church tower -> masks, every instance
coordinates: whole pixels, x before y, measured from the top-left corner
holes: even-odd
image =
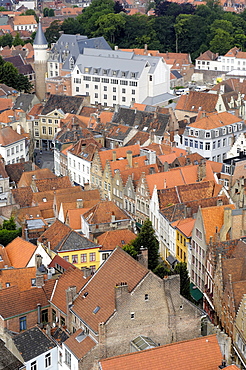
[[[34,41],[33,45],[34,51],[34,66],[36,82],[35,85],[35,89],[37,97],[41,100],[45,100],[46,88],[45,81],[47,70],[48,48],[48,44],[44,34],[43,29],[42,31],[41,19],[39,19],[38,27]]]

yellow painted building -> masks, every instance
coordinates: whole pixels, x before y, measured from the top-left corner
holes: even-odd
[[[80,249],[63,251],[58,251],[57,254],[61,257],[68,262],[72,263],[75,266],[80,269],[84,267],[91,268],[92,272],[96,271],[100,265],[100,256],[99,252],[102,246],[98,245],[93,248]]]
[[[190,244],[191,240],[192,231],[194,226],[195,220],[191,218],[180,220],[179,220],[173,223],[172,226],[176,228],[176,259],[180,262],[186,262],[187,264],[188,256],[188,245]]]

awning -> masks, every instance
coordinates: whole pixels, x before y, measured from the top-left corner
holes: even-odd
[[[143,225],[141,224],[142,223],[136,222],[136,228],[137,226],[140,230]]]
[[[177,259],[175,258],[171,255],[169,255],[166,259],[169,264],[172,265],[176,262],[177,262]]]
[[[190,291],[191,295],[195,301],[196,299],[197,303],[203,296],[203,294],[192,282],[190,285]]]

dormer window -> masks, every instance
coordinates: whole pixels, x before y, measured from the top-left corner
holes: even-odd
[[[126,72],[121,72],[121,77],[126,77]]]
[[[103,75],[107,75],[108,74],[108,70],[107,69],[103,69]]]
[[[224,126],[223,131],[223,135],[227,134],[226,133],[226,128]]]
[[[219,130],[216,130],[215,133],[215,137],[218,137],[219,135]]]
[[[239,123],[238,126],[238,130],[242,130],[242,123]]]
[[[89,73],[89,67],[85,67],[84,69],[84,73]]]
[[[237,126],[235,125],[233,125],[233,132],[236,132],[237,130]]]
[[[117,75],[117,71],[115,70],[112,71],[112,76],[116,76]]]
[[[205,134],[206,139],[207,138],[210,138],[211,136],[210,130],[209,132],[208,130]]]
[[[135,72],[131,72],[131,78],[136,78],[136,73]]]
[[[98,74],[99,73],[99,69],[98,68],[94,68],[94,74]]]
[[[194,135],[194,131],[192,130],[190,130],[190,135],[193,136]]]
[[[228,133],[232,133],[232,127],[230,126],[228,126]]]
[[[199,135],[199,131],[196,130],[194,134],[197,138]]]

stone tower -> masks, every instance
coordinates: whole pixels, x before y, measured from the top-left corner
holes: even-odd
[[[33,45],[34,49],[34,67],[36,78],[35,89],[37,97],[41,100],[45,99],[46,88],[45,81],[47,70],[47,64],[48,54],[47,52],[48,48],[48,44],[43,31],[42,29],[41,20],[40,18],[38,25],[38,28],[36,34]]]

